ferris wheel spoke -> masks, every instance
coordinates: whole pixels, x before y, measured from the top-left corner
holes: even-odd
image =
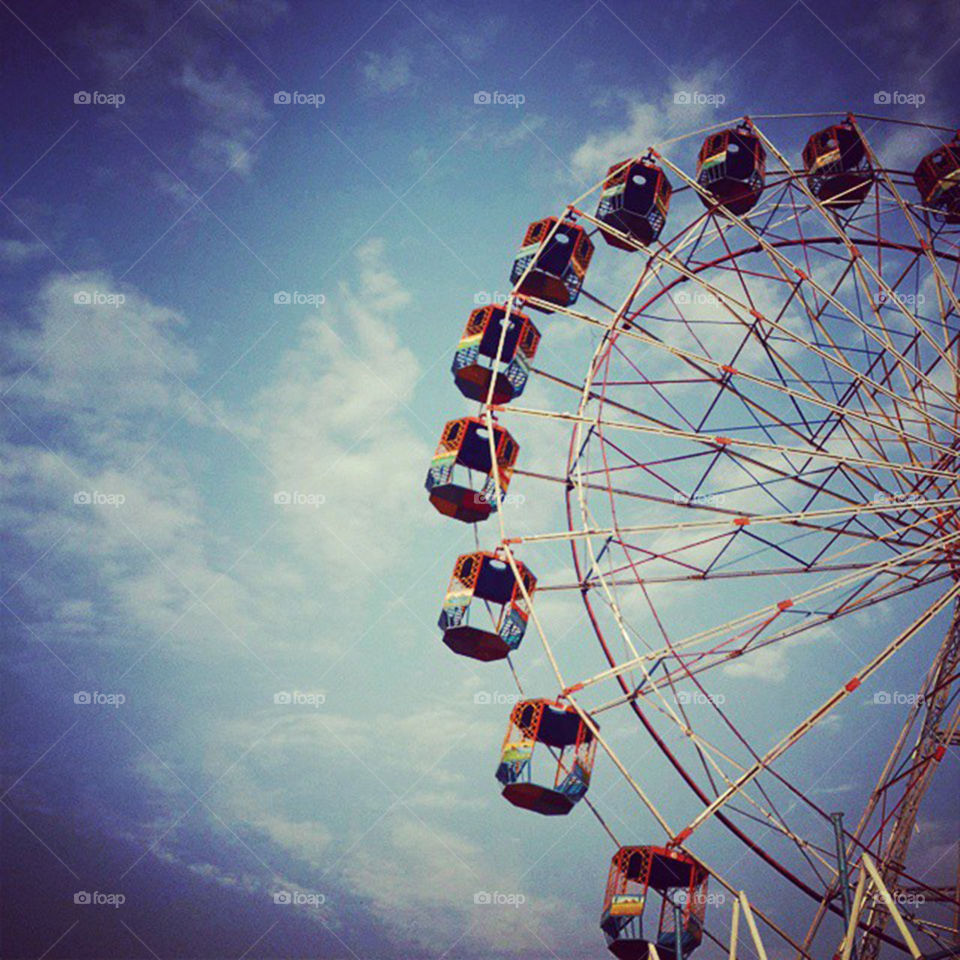
[[[840,589],[863,581],[883,572],[897,570],[902,567],[914,567],[919,560],[925,565],[937,564],[927,556],[935,557],[948,546],[960,540],[960,530],[891,558],[876,562],[795,594],[790,598],[766,605],[754,611],[734,618],[720,625],[673,642],[667,646],[647,653],[609,668],[580,683],[583,687],[607,680],[639,667],[642,662],[655,662],[666,657],[675,657],[678,651],[720,642],[731,643],[753,630],[765,628],[784,612],[802,603],[821,598]],[[861,547],[850,547],[840,553],[848,555]]]
[[[620,330],[618,336],[631,339],[703,368],[715,368],[719,375],[718,382],[724,383],[727,389],[736,392],[746,404],[752,405],[758,412],[770,415],[766,409],[754,400],[739,392],[733,384],[735,380],[741,380],[813,405],[842,417],[852,418],[871,426],[876,430],[888,431],[905,442],[910,441],[929,446],[942,452],[950,452],[952,448],[905,431],[892,420],[882,421],[866,413],[830,401],[818,393],[810,393],[799,390],[784,383],[768,379],[748,370],[737,369],[733,365],[675,346],[643,333],[638,333],[631,330]],[[616,407],[653,420],[649,415],[607,397],[605,401]]]
[[[757,788],[768,806],[752,798],[746,788],[737,795],[757,811],[757,815],[745,814],[775,831],[795,844],[812,866],[811,856],[825,866],[835,872],[835,868],[826,855],[827,851],[806,840],[790,828],[783,814],[779,812],[763,786],[758,783]],[[729,786],[733,783],[731,776],[723,768],[721,761],[727,764],[732,770],[742,772],[746,769],[744,765],[725,753],[707,738],[696,733],[668,700],[662,696],[662,703],[650,701],[655,710],[674,724],[683,735],[687,737],[712,771]],[[814,866],[814,873],[822,881],[822,877]],[[795,793],[802,797],[802,793],[794,788]],[[591,711],[592,715],[596,716],[597,711]]]
[[[808,521],[838,517],[842,518],[851,514],[872,515],[882,513],[915,510],[916,506],[906,503],[890,505],[868,503],[850,507],[772,515],[752,514],[748,512],[738,513],[731,519],[722,518],[706,520],[678,521],[668,521],[638,525],[627,525],[611,528],[562,531],[539,534],[522,535],[510,539],[510,543],[532,543],[556,540],[565,540],[591,536],[606,536],[656,532],[666,530],[692,530],[733,525],[740,529],[765,524],[789,524],[817,530],[830,529]],[[960,505],[960,496],[924,502],[923,510]]]
[[[753,818],[793,842],[810,865],[818,879],[824,884],[822,876],[811,858],[819,860],[822,865],[836,872],[835,868],[823,855],[823,851],[807,841],[789,827],[785,818],[777,809],[761,784],[755,785],[768,803],[768,807],[753,799],[745,788],[738,793],[739,797],[757,810],[759,815]],[[721,750],[706,738],[696,733],[682,716],[678,714],[672,704],[661,695],[663,705],[653,703],[655,709],[674,723],[683,735],[689,739],[703,760],[729,787],[732,783],[730,776],[723,768],[719,761],[724,761],[735,770],[744,771],[744,766]],[[792,787],[794,793],[805,799],[801,792]],[[593,710],[590,715],[595,716],[599,711]]]
[[[674,492],[672,497],[589,481],[582,478],[608,473],[612,475],[635,469],[646,469],[651,465],[638,462],[615,468],[582,471],[579,479],[575,481],[568,476],[555,476],[532,471],[514,470],[515,475],[524,476],[586,491],[608,492],[627,499],[663,505],[671,505],[682,510],[735,517],[741,515],[740,511],[707,502],[698,502],[685,494],[680,498],[681,490],[666,478],[661,478],[664,485]],[[764,482],[767,487],[775,483],[795,483],[801,488],[815,495],[821,494],[855,507],[863,502],[863,497],[858,499],[812,481],[822,470],[807,471],[803,476],[787,473],[744,455],[739,458],[741,463],[750,463],[775,475],[777,479]],[[653,463],[677,463],[707,456],[709,451],[661,459]],[[730,488],[728,492],[737,493],[757,486],[754,482],[747,486]],[[508,538],[508,542],[522,538]],[[873,537],[864,535],[865,540]],[[855,531],[850,536],[857,536]]]
[[[758,126],[753,127],[768,150],[776,156],[781,165],[791,175],[793,185],[802,192],[812,208],[818,212],[825,223],[833,230],[845,245],[850,255],[852,264],[870,301],[871,309],[882,327],[883,323],[878,306],[874,304],[863,274],[867,272],[886,297],[891,299],[906,320],[916,328],[919,335],[924,337],[944,363],[951,367],[955,375],[958,370],[955,360],[942,350],[926,328],[905,306],[902,301],[873,266],[868,259],[863,257],[850,239],[810,189],[805,178],[798,176],[785,157]],[[910,213],[892,182],[888,180],[888,185],[896,198],[905,216],[912,220]],[[949,293],[954,301],[954,310],[960,310],[960,304],[948,286]],[[930,256],[930,263],[935,273],[940,270],[935,258]],[[925,246],[922,235],[914,228],[915,237],[921,242],[921,250]],[[867,151],[871,153],[868,141],[863,138]]]
[[[653,586],[708,581],[719,581],[744,579],[755,580],[767,577],[775,577],[779,578],[809,574],[812,568],[808,563],[797,566],[765,567],[731,571],[725,570],[713,572],[709,575],[656,575],[645,577],[638,582],[636,578],[613,579],[609,581],[611,586],[618,587]],[[539,593],[592,590],[599,586],[596,578],[586,577],[580,581],[560,582],[539,582],[537,589]],[[816,565],[816,573],[838,573],[865,569],[872,565],[867,562],[839,564],[818,563]],[[940,576],[950,576],[949,572]],[[909,570],[909,564],[904,567]]]
[[[877,656],[862,668],[841,688],[773,748],[759,761],[748,769],[737,781],[696,816],[676,837],[677,842],[683,842],[745,785],[781,756],[828,715],[836,705],[842,702],[881,666],[910,640],[923,627],[960,594],[960,584],[956,584],[932,605]]]
[[[692,280],[717,300],[718,304],[732,316],[735,321],[748,328],[753,322],[760,321],[775,329],[782,336],[849,376],[853,385],[862,385],[885,397],[891,402],[908,408],[923,422],[932,422],[955,435],[960,435],[956,425],[941,420],[931,413],[929,409],[915,403],[911,403],[891,389],[872,379],[868,375],[852,366],[836,348],[833,353],[828,351],[792,330],[779,320],[766,316],[703,278],[700,271],[693,270],[673,255],[664,253],[664,260],[688,280]],[[800,375],[781,359],[799,381],[810,387]],[[947,398],[946,409],[955,410],[955,404]],[[883,408],[878,405],[878,415],[885,415]],[[764,249],[761,244],[757,244],[756,250]],[[626,319],[632,322],[632,316]]]
[[[511,406],[510,412],[519,415],[592,425],[601,424],[605,427],[619,429],[666,438],[692,441],[713,447],[722,447],[727,454],[736,455],[739,447],[800,457],[825,459],[834,462],[878,468],[900,474],[950,478],[956,475],[950,471],[915,464],[855,457],[823,450],[811,450],[779,444],[771,444],[746,439],[704,435],[693,432],[612,420],[602,420],[570,413]]]
[[[730,647],[730,641],[722,642],[710,650],[689,654],[675,654],[678,665],[664,675],[659,684],[672,683],[681,678],[693,679],[725,665],[730,661],[738,660],[748,652],[757,652],[777,644],[786,642],[808,631],[815,631],[822,627],[831,625],[843,617],[875,604],[914,590],[916,586],[912,585],[891,591],[888,595],[872,599],[857,607],[845,610],[839,609],[788,628],[763,640],[755,642],[749,650]],[[626,704],[631,704],[638,701],[650,702],[650,696],[655,686],[655,682],[646,680],[619,696],[604,702],[591,710],[592,715],[597,716]],[[582,689],[592,684],[598,678],[589,678],[573,685],[572,689]]]
[[[785,383],[780,384],[734,369],[732,365],[724,363],[671,346],[644,332],[639,334],[629,330],[620,330],[618,335],[637,339],[659,349],[664,350],[693,364],[700,372],[706,372],[705,367],[717,366],[725,374],[720,383],[740,395],[744,403],[756,408],[762,413],[769,415],[768,411],[754,401],[744,396],[729,385],[729,379],[736,374],[754,382],[784,392],[793,397],[825,407],[841,415],[853,416],[858,419],[877,425],[877,421],[865,413],[859,414],[854,410],[830,403],[818,395],[812,395],[790,389]],[[595,326],[606,326],[600,321],[576,311],[565,309],[564,313],[577,319]],[[906,434],[888,420],[886,426],[906,443],[907,439],[914,439],[919,443],[926,442],[921,438]],[[802,434],[794,428],[790,428],[797,436],[803,438]],[[894,398],[896,393],[888,391]],[[617,403],[608,398],[607,402]],[[798,406],[797,411],[803,416]],[[937,444],[939,449],[946,449]]]
[[[838,869],[812,845],[790,829],[784,818],[773,808],[769,810],[749,796],[746,787],[737,789],[737,795],[756,809],[761,816],[756,818],[795,843],[824,887],[828,885],[811,858],[811,854],[837,876]],[[653,701],[654,708],[676,724],[682,733],[694,743],[698,752],[715,770],[728,786],[733,786],[729,776],[720,765],[717,759],[722,759],[736,770],[744,771],[744,766],[725,754],[707,739],[695,733],[686,721],[678,716],[670,704],[661,693],[662,706]],[[804,792],[799,790],[775,772],[771,771],[778,781],[789,787],[796,796],[811,806],[821,816],[826,819],[830,816],[811,802]],[[757,787],[765,798],[772,804],[762,786],[758,782]],[[659,691],[659,686],[651,681],[653,691]],[[595,716],[601,711],[593,710],[591,715]],[[715,704],[714,709],[723,714]],[[748,746],[741,736],[742,743]]]
[[[868,154],[875,169],[878,170],[888,189],[894,198],[914,236],[924,252],[932,270],[938,281],[938,288],[944,291],[952,303],[955,315],[960,315],[960,301],[953,287],[947,283],[937,258],[934,254],[931,246],[927,243],[910,210],[883,164],[879,161],[869,141],[854,120],[853,122],[865,145]]]
[[[725,215],[739,224],[742,230],[764,249],[774,263],[784,282],[788,281],[787,270],[801,281],[809,284],[817,294],[825,299],[868,337],[873,340],[884,350],[889,352],[931,390],[941,396],[948,404],[953,399],[942,390],[918,368],[894,349],[892,344],[888,344],[856,315],[841,301],[832,295],[814,279],[798,267],[779,249],[758,233],[749,222],[728,211]],[[709,194],[676,165],[664,157],[663,162],[681,179],[703,196],[709,198]]]

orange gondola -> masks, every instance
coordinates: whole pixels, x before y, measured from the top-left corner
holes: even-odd
[[[960,223],[960,131],[951,142],[941,147],[924,157],[914,172],[914,180],[924,206],[934,209],[938,218],[950,224]]]
[[[803,151],[804,168],[809,177],[811,190],[822,203],[833,208],[848,208],[857,206],[865,199],[873,183],[873,171],[866,145],[852,122],[846,121],[817,132],[810,137]]]
[[[510,279],[515,284],[523,278],[517,290],[518,294],[561,306],[571,306],[578,298],[585,274],[593,253],[593,244],[584,228],[567,219],[557,225],[557,217],[548,217],[530,224],[526,232],[522,247],[514,262]],[[534,308],[547,313],[552,312],[549,308],[538,304]]]
[[[598,219],[621,233],[625,233],[636,244],[647,245],[656,241],[665,225],[672,189],[662,169],[649,157],[644,159],[618,163],[609,168],[596,214]],[[601,234],[607,243],[620,249],[631,251],[637,248],[611,232],[602,230]]]
[[[518,582],[509,564],[494,553],[480,551],[458,556],[445,598],[439,622],[445,644],[456,653],[482,661],[502,659],[519,647],[526,630],[529,612],[521,581],[528,597],[535,591],[536,579],[522,562],[516,561],[520,578]],[[483,629],[469,622],[474,600],[499,607],[495,630]]]
[[[613,858],[609,873],[600,925],[606,937],[608,948],[619,960],[647,960],[653,943],[661,960],[679,960],[688,956],[702,941],[708,876],[706,869],[694,859],[680,850],[654,846],[628,846],[620,848]],[[656,933],[652,936],[644,932],[643,920],[650,889],[662,897]]]
[[[698,156],[697,169],[697,181],[710,197],[700,196],[703,203],[709,207],[716,205],[720,212],[727,211],[741,217],[756,204],[764,188],[766,155],[764,148],[748,122],[710,135],[705,139]]]
[[[432,505],[441,513],[467,523],[482,522],[497,510],[509,484],[519,447],[507,430],[497,425],[493,426],[493,439],[499,483],[494,473],[488,429],[484,421],[477,417],[465,417],[449,421],[445,426],[425,482]],[[474,470],[484,477],[483,486],[478,490],[470,485],[469,475]]]
[[[503,785],[502,795],[513,805],[545,815],[566,815],[587,792],[595,759],[597,742],[592,732],[573,707],[549,700],[539,699],[520,702],[513,708],[496,776]],[[542,780],[534,771],[535,764],[555,769],[552,780]]]
[[[487,399],[491,382],[495,378],[492,400],[493,404],[505,404],[523,392],[540,339],[540,333],[528,316],[504,304],[492,304],[472,310],[451,367],[456,384],[462,395],[481,403]],[[500,349],[500,362],[497,370],[492,369]]]

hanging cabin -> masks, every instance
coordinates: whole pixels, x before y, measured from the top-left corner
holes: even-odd
[[[852,122],[846,121],[815,133],[809,138],[802,155],[804,168],[808,176],[811,190],[820,202],[831,208],[848,209],[858,206],[867,196],[873,183],[873,170],[865,143]]]
[[[699,197],[707,208],[717,207],[720,214],[725,211],[741,217],[756,205],[764,189],[766,154],[760,140],[753,132],[749,124],[742,124],[737,127],[710,134],[705,140],[698,155],[696,183],[709,195]]]
[[[649,158],[621,162],[609,168],[596,214],[598,220],[627,236],[627,241],[610,231],[601,230],[602,237],[608,244],[622,250],[633,251],[637,245],[646,246],[656,241],[665,225],[672,189],[662,169]]]
[[[613,858],[609,873],[600,925],[611,953],[620,960],[648,960],[651,944],[655,945],[660,960],[684,960],[700,945],[703,933],[708,875],[704,867],[683,851],[658,846],[628,846],[620,848]],[[659,911],[647,902],[652,889],[661,899]],[[644,930],[645,915],[651,921]]]
[[[463,395],[478,402],[486,402],[492,381],[494,381],[492,402],[497,405],[506,404],[523,392],[540,339],[540,333],[529,317],[507,304],[491,304],[472,311],[454,357],[452,371],[456,385]],[[500,362],[496,363],[498,349],[500,349]]]
[[[589,785],[596,754],[596,739],[574,708],[546,699],[522,701],[513,707],[495,778],[503,785],[502,796],[515,806],[549,816],[568,814],[586,793]]]
[[[457,557],[438,623],[443,633],[443,641],[455,653],[485,662],[502,659],[519,647],[526,630],[529,614],[526,596],[532,596],[537,580],[522,562],[516,561],[520,579],[516,578],[509,564],[493,552],[479,551]],[[471,614],[477,606],[493,609],[494,629],[485,629],[471,623]]]
[[[494,475],[494,461],[491,454],[489,433],[485,422],[477,417],[465,417],[450,421],[445,425],[425,482],[431,504],[442,514],[467,523],[482,522],[497,510],[508,487],[519,449],[515,441],[506,429],[497,425],[493,426],[493,444],[499,476],[499,486]],[[479,490],[473,478],[475,473],[484,478]]]
[[[593,244],[584,228],[569,220],[558,221],[556,217],[548,217],[528,225],[521,249],[514,261],[510,279],[514,285],[524,278],[515,291],[520,295],[564,307],[572,305],[578,298],[586,272],[593,254]],[[547,313],[553,312],[549,307],[530,304],[537,310]]]

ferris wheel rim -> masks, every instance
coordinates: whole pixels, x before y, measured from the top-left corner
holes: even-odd
[[[620,319],[615,319],[605,333],[587,369],[579,413],[582,418],[572,432],[568,465],[568,475],[585,442],[582,438],[582,427],[587,418],[582,417],[587,403],[597,400],[596,423],[601,423],[601,412],[606,400],[606,385],[597,396],[593,391],[594,378],[617,339]],[[682,765],[639,709],[637,702],[632,700],[631,708],[667,759],[703,803],[709,801],[689,771]],[[723,821],[733,829],[734,834],[767,862],[816,900],[823,897],[801,881],[783,864],[772,857],[746,834],[724,817]],[[698,274],[726,261],[737,261],[740,257],[763,250],[762,243],[730,250],[710,261],[702,262],[691,268],[691,273]],[[611,667],[617,662],[600,627],[589,591],[583,590],[582,597],[594,632]],[[694,278],[677,275],[659,288],[628,316],[637,317],[658,299],[669,295],[669,290]],[[839,236],[775,239],[769,242],[781,247],[813,246],[820,242],[840,244],[845,241]],[[572,489],[567,488],[568,526],[572,530],[577,529],[572,509],[574,491],[580,503],[582,529],[588,529],[582,488],[579,484]],[[896,244],[880,236],[857,238],[858,245],[867,246],[904,248],[904,244]],[[583,571],[575,544],[571,543],[577,576],[582,581]],[[958,260],[957,255],[937,250],[938,258]],[[617,677],[625,695],[629,692],[625,681]],[[911,248],[919,256],[923,250],[920,246]],[[611,484],[609,468],[605,468],[607,483]],[[603,575],[598,566],[594,568],[602,581]],[[618,530],[618,523],[614,518],[613,529]]]

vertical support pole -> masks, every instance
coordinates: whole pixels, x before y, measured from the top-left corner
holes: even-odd
[[[760,960],[768,960],[767,955],[748,901],[745,893],[740,890],[739,897],[740,903],[757,952]]]
[[[851,911],[848,868],[843,831],[843,812],[832,812],[830,816],[834,829],[838,868],[838,879],[840,890],[845,930],[850,927]],[[855,947],[852,956],[856,960],[856,952]]]
[[[894,900],[877,869],[870,858],[864,853],[862,860],[886,906],[901,934],[914,960],[922,960],[922,955],[899,910]]]
[[[676,960],[684,960],[682,943],[683,923],[683,911],[682,906],[678,903],[674,902],[673,907],[675,931],[675,954]]]
[[[847,925],[845,938],[843,942],[843,948],[841,952],[841,960],[850,960],[854,944],[855,936],[866,888],[866,870],[861,870],[853,901],[850,920]]]
[[[733,903],[728,960],[736,960],[737,954],[737,947],[740,910],[740,902],[736,898]]]

